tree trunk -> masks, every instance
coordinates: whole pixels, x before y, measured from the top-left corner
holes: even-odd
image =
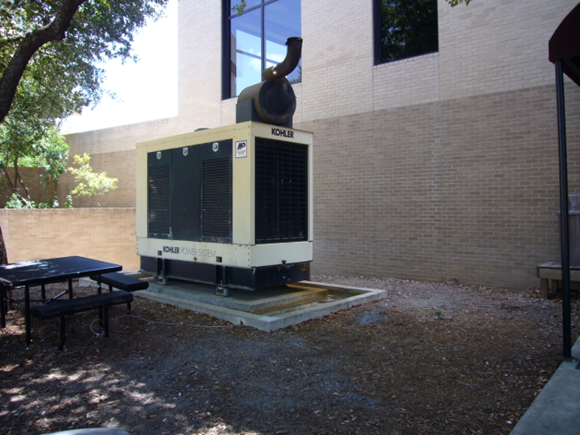
[[[2,231],[0,226],[0,264],[8,264],[8,259],[6,247],[3,236]],[[7,308],[12,310],[12,288],[10,287],[5,290],[5,296],[8,300]],[[4,304],[4,301],[0,301],[0,303]]]
[[[8,259],[6,247],[3,236],[1,226],[0,229],[0,264],[8,264]]]

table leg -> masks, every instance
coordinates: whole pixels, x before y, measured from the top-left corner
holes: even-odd
[[[46,299],[46,295],[45,286],[43,283],[41,286],[41,298],[43,301],[43,303]]]
[[[29,287],[27,284],[25,287],[25,308],[24,306],[25,314],[25,323],[26,345],[29,346],[31,342],[31,330],[30,307],[30,294]]]
[[[540,281],[541,286],[540,284],[541,296],[542,298],[547,299],[548,297],[549,284],[549,280],[544,278],[543,277]]]
[[[68,280],[69,298],[72,299],[73,299],[73,291],[72,280],[70,277]]]

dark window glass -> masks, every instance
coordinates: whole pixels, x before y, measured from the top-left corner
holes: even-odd
[[[381,63],[398,60],[438,51],[438,29],[437,0],[375,0],[376,42],[375,53],[376,63]]]
[[[226,0],[228,17],[226,23],[226,31],[229,36],[226,49],[227,59],[224,59],[228,77],[224,91],[224,98],[237,96],[244,88],[260,82],[262,71],[268,67],[277,64],[285,58],[287,48],[285,44],[288,38],[294,36],[301,37],[301,23],[300,0]],[[292,83],[300,81],[301,75],[301,63],[288,77]]]

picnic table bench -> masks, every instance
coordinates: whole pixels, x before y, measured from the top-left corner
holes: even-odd
[[[126,274],[115,272],[98,275],[91,275],[90,278],[100,284],[107,284],[109,287],[109,291],[113,291],[114,288],[130,292],[147,289],[149,285],[148,282],[131,276]]]
[[[39,319],[48,319],[56,317],[60,317],[60,343],[59,350],[64,347],[66,336],[66,324],[65,320],[66,316],[86,311],[97,309],[99,310],[99,317],[103,322],[104,333],[105,337],[109,337],[109,324],[108,309],[114,305],[129,303],[133,300],[133,295],[125,291],[122,290],[113,292],[104,293],[72,299],[62,300],[57,300],[44,304],[31,307],[32,314]]]
[[[99,284],[98,294],[74,299],[49,301],[42,305],[36,306],[32,308],[32,314],[39,319],[47,319],[56,317],[60,317],[60,327],[61,341],[59,349],[64,347],[66,337],[65,328],[66,330],[65,316],[96,309],[99,309],[99,318],[103,324],[105,338],[109,336],[109,325],[108,310],[111,306],[127,303],[127,312],[130,313],[133,296],[131,292],[145,289],[149,286],[148,282],[122,273],[114,272],[88,276]],[[107,284],[109,287],[109,293],[102,293],[101,284]],[[113,292],[114,288],[119,290]]]

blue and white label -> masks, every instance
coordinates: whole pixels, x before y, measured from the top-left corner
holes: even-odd
[[[236,158],[243,158],[247,157],[247,141],[238,141],[240,142],[236,142],[236,148],[235,146],[236,154]]]

